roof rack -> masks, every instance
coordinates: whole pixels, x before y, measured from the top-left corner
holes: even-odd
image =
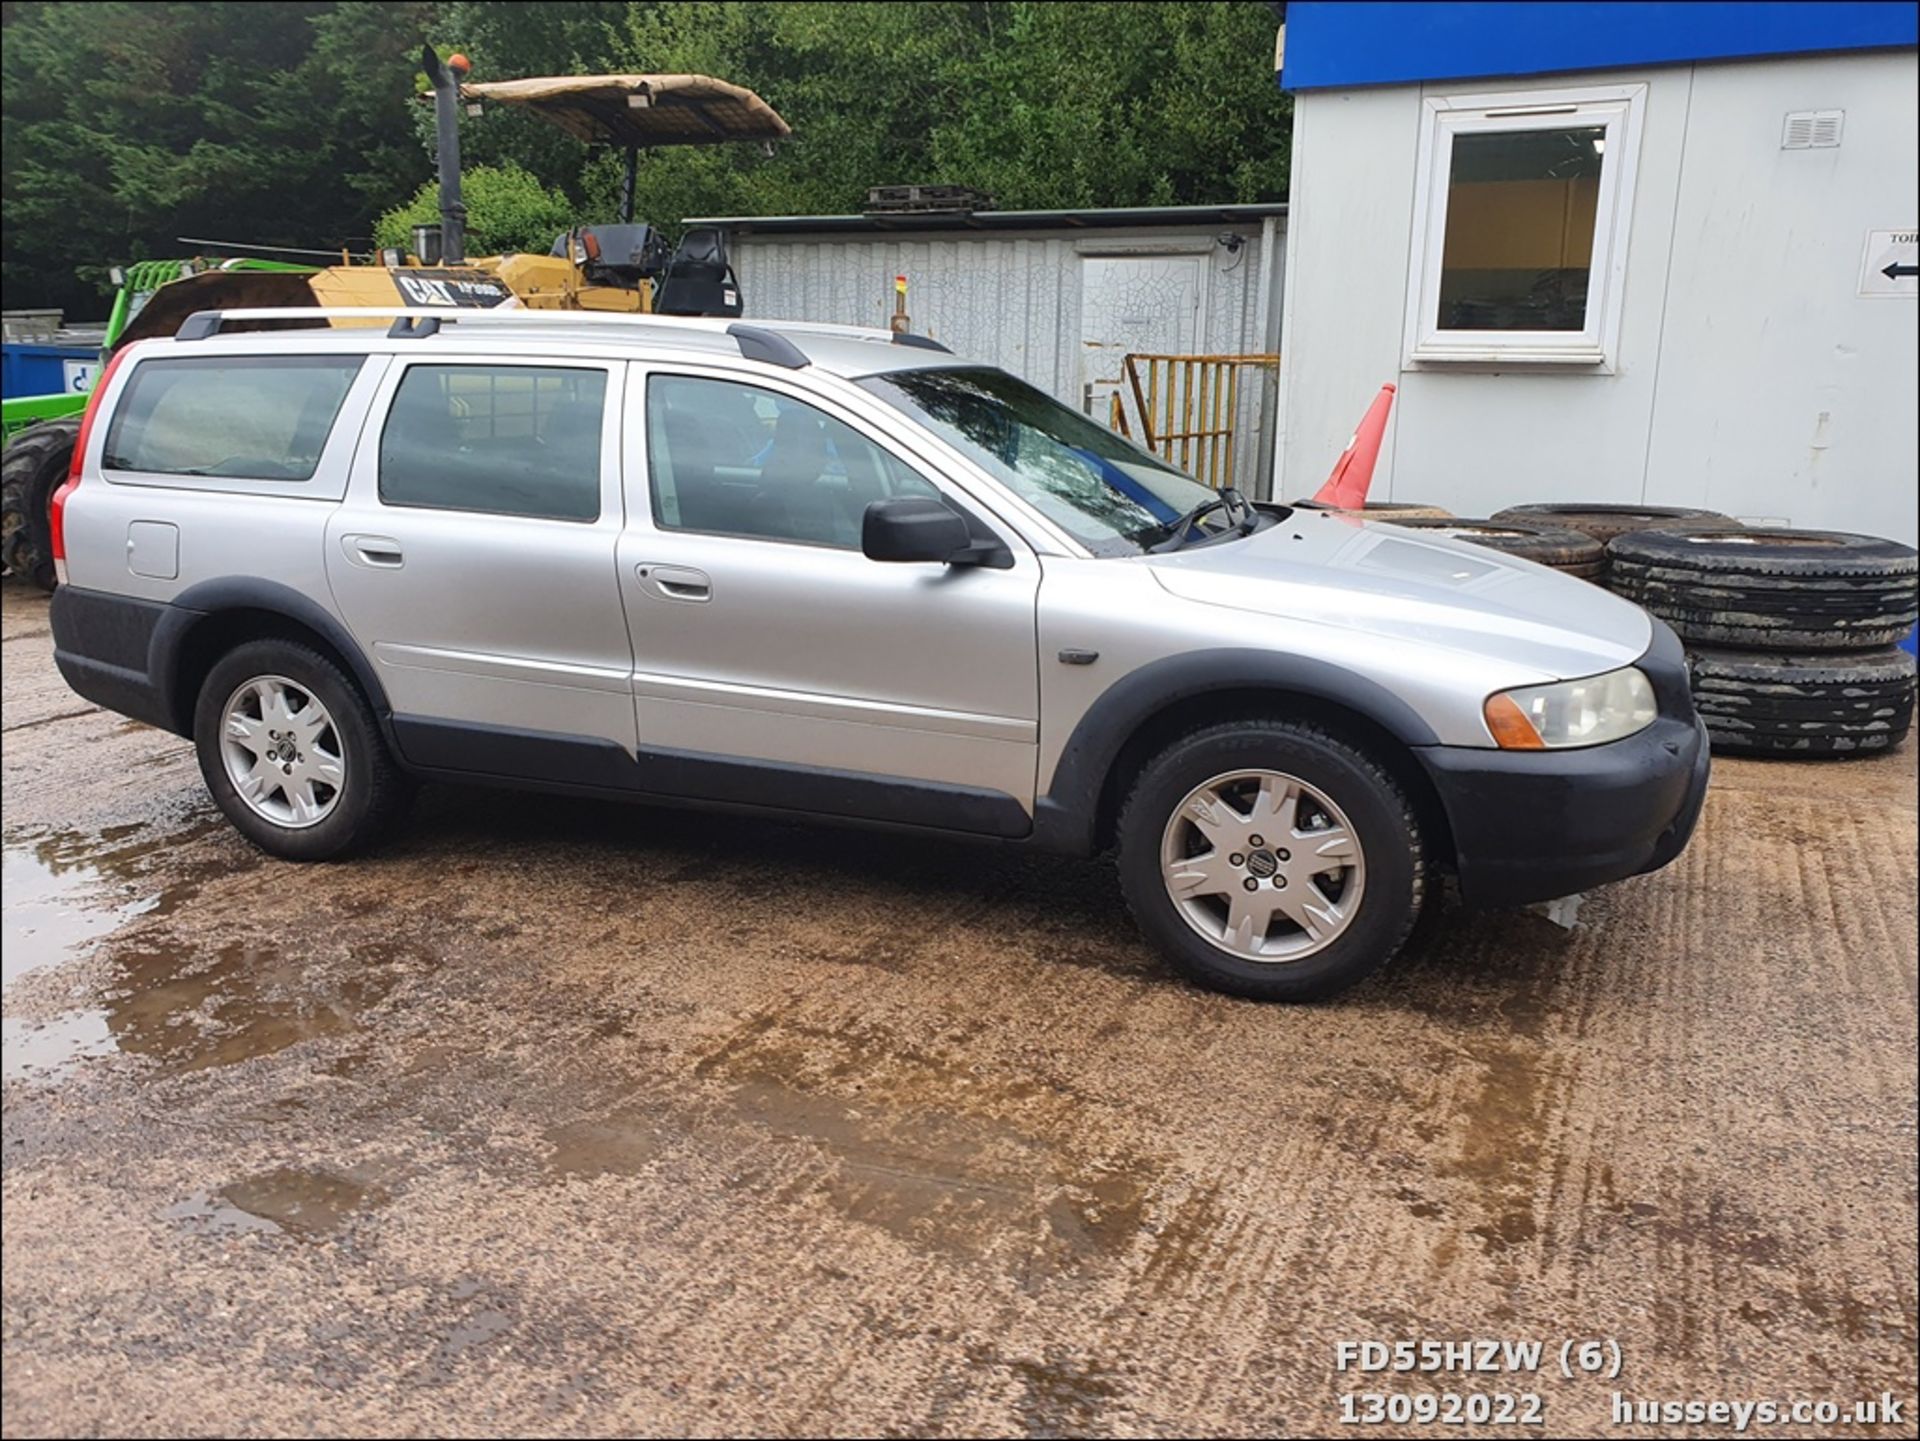
[[[426,309],[417,307],[267,307],[200,311],[189,316],[179,327],[174,338],[187,343],[216,337],[230,324],[255,321],[304,322],[317,330],[337,320],[391,320],[386,336],[391,339],[426,339],[438,334],[446,323],[466,326],[595,327],[731,337],[743,357],[793,369],[806,368],[810,360],[789,336],[814,336],[871,340],[948,352],[948,348],[932,338],[865,327],[801,322],[740,322],[717,318],[589,313],[527,308]]]

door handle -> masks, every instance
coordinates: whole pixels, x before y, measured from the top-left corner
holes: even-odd
[[[707,574],[694,568],[644,563],[636,567],[636,576],[646,588],[666,599],[690,602],[705,602],[711,599],[711,582]]]
[[[404,560],[400,545],[389,537],[360,534],[350,534],[342,537],[342,544],[350,562],[372,568],[397,569],[403,566]]]

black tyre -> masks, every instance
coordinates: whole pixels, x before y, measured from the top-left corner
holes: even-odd
[[[1828,655],[1785,655],[1697,648],[1689,656],[1694,701],[1717,751],[1792,756],[1842,756],[1878,753],[1896,747],[1911,730],[1915,707],[1916,671],[1914,658],[1900,649],[1887,649]]]
[[[1604,545],[1618,535],[1641,530],[1674,526],[1742,528],[1739,521],[1715,511],[1694,508],[1570,503],[1517,505],[1496,512],[1491,519],[1496,522],[1515,522],[1553,526],[1579,531]]]
[[[0,456],[0,558],[9,572],[51,592],[56,583],[51,537],[50,506],[53,493],[67,477],[80,424],[78,417],[38,422],[19,431]]]
[[[1624,534],[1609,545],[1611,588],[1669,622],[1687,642],[1786,651],[1847,650],[1891,646],[1906,635],[1920,614],[1920,555],[1911,547],[1873,537],[1840,533],[1773,530],[1735,532],[1684,530]]]
[[[1579,531],[1563,527],[1514,521],[1503,522],[1490,519],[1448,518],[1394,521],[1407,527],[1432,531],[1591,579],[1603,573],[1605,565],[1604,545]]]
[[[1413,809],[1399,785],[1378,761],[1311,724],[1263,719],[1222,724],[1192,733],[1164,749],[1138,772],[1118,820],[1118,867],[1127,904],[1144,934],[1175,966],[1198,984],[1259,1000],[1307,1001],[1331,996],[1355,984],[1399,952],[1420,912],[1428,881],[1423,842]]]
[[[194,716],[194,734],[202,776],[215,801],[240,831],[269,854],[289,860],[312,861],[344,857],[371,844],[402,807],[409,788],[385,747],[373,714],[356,685],[329,656],[298,642],[271,639],[244,643],[215,663],[202,686]]]

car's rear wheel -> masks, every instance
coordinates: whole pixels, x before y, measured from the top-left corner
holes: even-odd
[[[1223,724],[1189,734],[1146,763],[1134,783],[1119,820],[1119,865],[1124,893],[1140,928],[1177,967],[1202,985],[1259,1000],[1311,1000],[1338,993],[1371,973],[1398,952],[1420,911],[1427,880],[1422,840],[1412,806],[1400,786],[1373,758],[1312,725],[1275,719]]]
[[[285,640],[260,640],[241,645],[217,662],[203,683],[196,708],[194,732],[203,779],[216,802],[241,832],[274,856],[296,860],[325,860],[347,855],[371,843],[399,809],[406,793],[405,781],[387,751],[372,712],[355,685],[332,659],[307,645]]]

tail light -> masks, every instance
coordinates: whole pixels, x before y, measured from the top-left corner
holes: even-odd
[[[57,584],[64,585],[68,583],[64,529],[64,510],[67,499],[80,483],[96,413],[120,362],[133,346],[127,345],[116,350],[108,359],[90,393],[77,436],[67,479],[55,492],[51,500],[49,517],[51,545]]]

